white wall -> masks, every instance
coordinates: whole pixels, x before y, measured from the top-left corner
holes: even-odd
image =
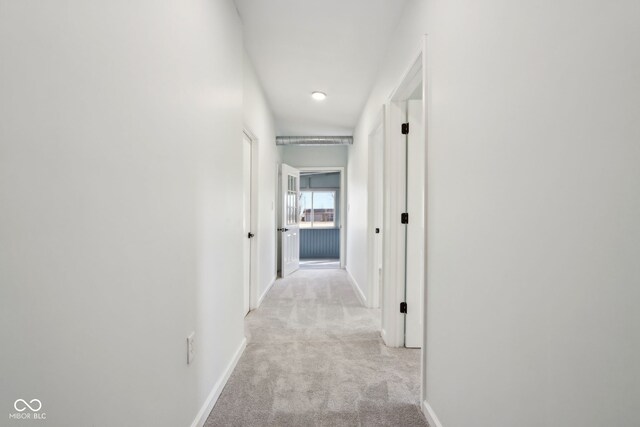
[[[640,297],[640,269],[636,261],[640,248],[640,149],[640,85],[638,80],[640,31],[638,2],[624,1],[610,3],[570,0],[537,2],[410,1],[360,121],[349,156],[351,212],[365,210],[366,138],[380,107],[413,60],[423,33],[429,33],[428,292],[426,398],[444,426],[634,426],[638,424],[637,404],[640,400],[640,345],[638,301]],[[348,244],[355,245],[352,226]]]
[[[0,1],[0,117],[0,339],[2,343],[0,401],[3,408],[11,408],[15,399],[41,399],[48,426],[89,425],[132,425],[189,426],[243,342],[241,218],[242,44],[240,23],[232,1],[108,1],[20,2]],[[195,330],[197,357],[191,366],[186,365],[186,336]]]
[[[282,161],[285,163],[295,167],[314,167],[337,166],[347,166],[347,155],[348,151],[347,146],[284,146],[282,149]]]
[[[258,139],[254,148],[254,172],[257,178],[253,180],[254,190],[257,194],[257,228],[255,232],[254,242],[257,246],[257,267],[258,293],[253,301],[257,301],[264,297],[265,293],[276,278],[277,271],[276,256],[276,192],[277,166],[280,161],[282,148],[275,146],[275,128],[273,116],[261,86],[249,57],[245,53],[244,58],[244,113],[243,118],[245,127]]]

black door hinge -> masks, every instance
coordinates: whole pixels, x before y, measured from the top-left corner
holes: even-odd
[[[407,303],[405,302],[401,302],[400,305],[400,313],[406,314],[407,312]]]
[[[407,213],[402,213],[401,216],[401,223],[404,224],[408,224],[409,222],[409,214]]]
[[[401,131],[403,135],[405,135],[409,134],[409,123],[407,122],[408,123],[403,123],[401,126]]]

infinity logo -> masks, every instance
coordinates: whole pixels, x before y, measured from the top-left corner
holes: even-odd
[[[24,399],[19,399],[14,402],[14,407],[16,411],[21,412],[25,411],[28,407],[32,412],[38,412],[42,408],[42,404],[40,400],[36,399],[32,399],[28,404]],[[22,403],[22,405],[18,404]],[[34,405],[33,407],[30,405]],[[37,408],[35,407],[37,404]],[[21,409],[18,408],[21,407]]]

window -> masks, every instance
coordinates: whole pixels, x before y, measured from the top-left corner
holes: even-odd
[[[335,205],[336,191],[301,191],[300,196],[300,228],[307,228],[335,227]]]
[[[289,174],[288,178],[288,182],[286,206],[286,225],[296,225],[296,197],[298,189],[298,177]]]

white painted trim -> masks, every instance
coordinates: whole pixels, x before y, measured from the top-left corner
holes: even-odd
[[[243,338],[242,342],[224,372],[222,377],[214,384],[212,390],[199,411],[191,425],[191,427],[203,427],[209,415],[218,399],[228,380],[231,374],[235,368],[246,347],[247,342],[246,338]]]
[[[257,141],[257,137],[245,126],[244,128],[243,126],[243,132],[252,142]]]
[[[313,172],[317,171],[334,172],[340,172],[340,268],[346,268],[346,220],[347,216],[346,196],[347,190],[346,185],[345,166],[327,166],[325,167],[299,167],[298,169],[302,172]]]
[[[256,309],[261,305],[264,299],[275,283],[276,279],[277,281],[277,276],[278,275],[274,276],[271,282],[263,293],[259,298],[257,302],[257,304],[255,308]]]
[[[401,178],[406,174],[404,165],[406,145],[400,132],[400,124],[406,122],[406,112],[405,103],[393,101],[387,104],[385,119],[384,170],[383,257],[383,313],[386,313],[384,325],[387,333],[385,344],[391,347],[404,347],[404,315],[399,312],[398,308],[400,303],[405,301],[405,226],[400,223],[401,213],[405,212],[405,179]]]
[[[424,48],[422,39],[420,45],[416,50],[413,56],[414,60],[404,73],[399,81],[400,83],[390,94],[388,98],[389,101],[402,101],[407,100],[422,80],[423,75],[422,70],[423,62],[421,58]]]
[[[282,164],[280,161],[276,161],[275,182],[275,198],[274,202],[275,214],[275,219],[274,230],[277,230],[280,226],[282,213],[281,186],[281,174]],[[275,265],[276,277],[281,276],[281,234],[278,230],[275,237]]]
[[[345,269],[348,275],[349,281],[353,288],[361,303],[366,307],[368,307],[366,298],[360,287],[348,268]]]
[[[422,410],[425,416],[430,427],[443,427],[442,423],[439,420],[429,403],[425,400],[422,403]]]
[[[424,132],[425,156],[425,177],[423,198],[424,204],[424,250],[425,256],[424,263],[424,267],[423,312],[423,343],[421,351],[421,400],[426,401],[427,379],[427,328],[428,292],[429,287],[428,282],[428,264],[427,260],[428,248],[428,216],[429,212],[428,199],[428,185],[429,169],[428,165],[429,141],[429,124],[428,117],[430,101],[429,98],[431,94],[428,70],[429,63],[428,60],[428,37],[425,33],[422,40],[422,72],[423,82],[422,91]]]
[[[259,291],[258,268],[258,249],[261,237],[257,231],[259,227],[258,214],[259,199],[257,190],[259,187],[258,172],[259,147],[258,140],[252,132],[245,126],[242,133],[251,141],[251,167],[250,212],[251,221],[250,228],[255,235],[251,240],[250,253],[250,286],[249,311],[257,307],[257,296]]]
[[[399,218],[402,212],[406,212],[405,186],[406,182],[402,177],[406,174],[404,137],[400,132],[400,124],[405,122],[407,113],[406,101],[415,90],[423,79],[424,72],[423,65],[423,46],[421,45],[407,70],[395,89],[391,93],[385,107],[384,190],[384,218],[383,237],[384,241],[383,278],[384,287],[383,312],[391,313],[385,325],[387,334],[385,344],[392,347],[403,347],[405,343],[405,319],[398,309],[399,303],[405,301],[405,246],[406,242],[404,226],[400,224]]]

